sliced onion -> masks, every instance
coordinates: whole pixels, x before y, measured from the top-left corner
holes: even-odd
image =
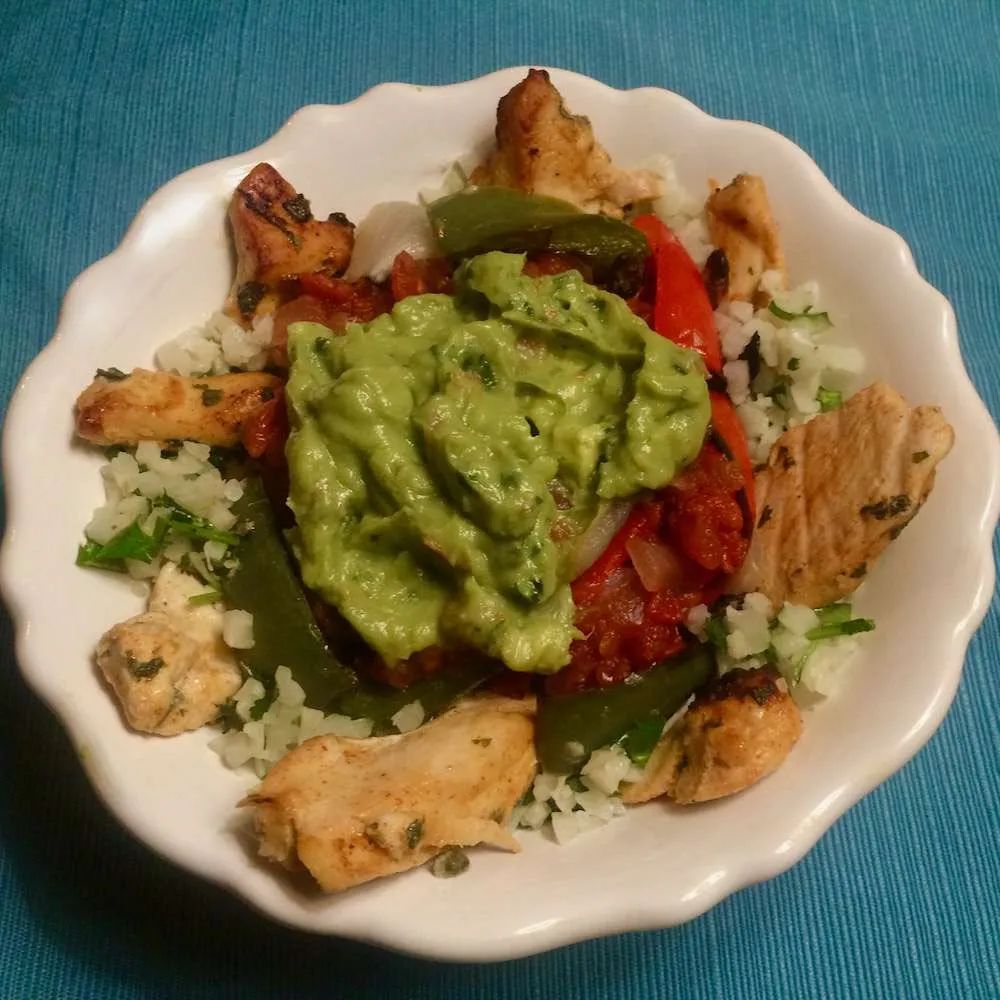
[[[601,556],[627,519],[632,508],[632,503],[624,500],[615,500],[602,505],[597,514],[585,531],[580,535],[569,558],[568,568],[571,579],[575,579],[588,569]]]
[[[398,201],[381,203],[374,207],[356,229],[353,254],[344,278],[351,281],[366,275],[380,282],[387,276],[398,253],[406,251],[419,260],[435,255],[435,242],[425,209],[418,204]]]
[[[682,586],[684,575],[684,568],[679,558],[669,545],[660,540],[637,537],[629,540],[626,546],[628,554],[644,588],[651,593],[658,593],[667,589],[678,589]]]

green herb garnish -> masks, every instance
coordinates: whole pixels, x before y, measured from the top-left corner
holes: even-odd
[[[767,308],[774,315],[787,322],[796,321],[807,321],[816,332],[832,325],[827,312],[812,312],[812,307],[808,306],[801,312],[793,312],[785,310],[772,300]]]
[[[267,287],[263,284],[259,282],[248,282],[241,285],[237,292],[237,304],[239,309],[242,314],[247,315],[253,312],[261,300],[267,292]]]
[[[211,605],[221,600],[222,596],[220,591],[216,590],[210,590],[202,593],[193,595],[188,598],[188,604],[194,606]]]
[[[411,850],[415,849],[422,839],[424,830],[424,822],[419,818],[412,821],[406,828],[406,840],[408,848]]]
[[[705,625],[705,633],[708,640],[714,647],[720,651],[726,651],[727,647],[727,633],[721,617],[710,617]]]
[[[130,559],[148,563],[162,550],[167,528],[165,523],[161,518],[157,523],[152,536],[143,531],[137,520],[125,528],[106,543],[98,543],[90,539],[79,547],[76,559],[76,565],[120,572],[125,572],[124,560]]]
[[[164,660],[160,657],[154,657],[145,661],[140,661],[129,654],[126,658],[126,666],[128,670],[136,679],[143,680],[148,680],[155,676],[165,665]]]
[[[450,847],[441,854],[434,858],[430,864],[430,871],[435,877],[444,878],[454,877],[465,872],[469,866],[469,858],[460,847]]]
[[[309,221],[312,217],[311,207],[309,201],[301,192],[292,198],[283,202],[282,205],[286,212],[296,221],[302,223]]]
[[[843,398],[842,393],[836,390],[827,389],[821,386],[817,392],[816,399],[820,406],[821,412],[828,412],[840,408],[843,402]]]
[[[838,622],[832,622],[828,624],[822,624],[806,632],[806,638],[812,641],[818,641],[835,637],[866,632],[874,630],[875,626],[874,620],[859,618]]]
[[[844,602],[833,603],[821,608],[817,609],[816,613],[822,625],[835,624],[843,623],[851,619],[852,611],[851,604]]]
[[[621,744],[628,756],[637,766],[642,767],[646,765],[662,734],[666,721],[663,716],[657,713],[646,718],[638,720],[621,739]]]
[[[104,378],[110,381],[118,381],[128,378],[127,374],[116,367],[112,367],[106,369],[98,368],[96,372],[96,377]]]
[[[208,387],[202,387],[201,397],[202,405],[206,407],[211,407],[217,405],[222,399],[224,394],[222,390]]]

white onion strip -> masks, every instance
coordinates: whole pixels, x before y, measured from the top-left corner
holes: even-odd
[[[575,579],[588,569],[605,551],[614,537],[625,523],[633,506],[629,500],[615,500],[602,505],[597,514],[585,531],[580,535],[569,557],[568,567],[570,579]]]

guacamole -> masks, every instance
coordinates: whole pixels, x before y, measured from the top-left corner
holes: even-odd
[[[535,279],[522,275],[523,256],[494,252],[470,259],[455,274],[455,296],[429,294],[404,299],[390,313],[338,335],[314,323],[291,326],[288,396],[292,430],[287,449],[291,480],[290,502],[299,523],[293,540],[305,583],[338,608],[373,649],[391,664],[431,645],[476,646],[518,671],[554,672],[568,662],[575,614],[566,568],[574,539],[593,518],[601,502],[662,488],[699,452],[711,412],[700,358],[653,333],[619,298],[587,284],[576,271]]]

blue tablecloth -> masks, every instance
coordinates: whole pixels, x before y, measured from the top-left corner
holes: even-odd
[[[115,246],[136,210],[159,185],[187,167],[256,145],[303,103],[346,101],[380,80],[451,83],[506,65],[530,63],[575,69],[622,87],[650,84],[677,90],[713,114],[764,122],[801,143],[855,206],[906,236],[925,275],[956,304],[967,365],[995,414],[1000,398],[996,353],[1000,326],[1000,5],[994,2],[702,2],[476,1],[152,2],[6,0],[0,8],[0,299],[0,385],[5,403],[19,374],[55,328],[61,296],[74,275]],[[24,688],[11,657],[9,622],[3,617],[0,720],[0,996],[7,998],[251,997],[608,997],[983,997],[1000,995],[997,663],[1000,652],[1000,620],[994,609],[970,650],[964,682],[944,726],[918,758],[843,818],[799,866],[768,884],[745,890],[686,927],[573,946],[557,953],[498,966],[440,966],[278,928],[150,854],[119,829],[94,797],[58,724]]]

